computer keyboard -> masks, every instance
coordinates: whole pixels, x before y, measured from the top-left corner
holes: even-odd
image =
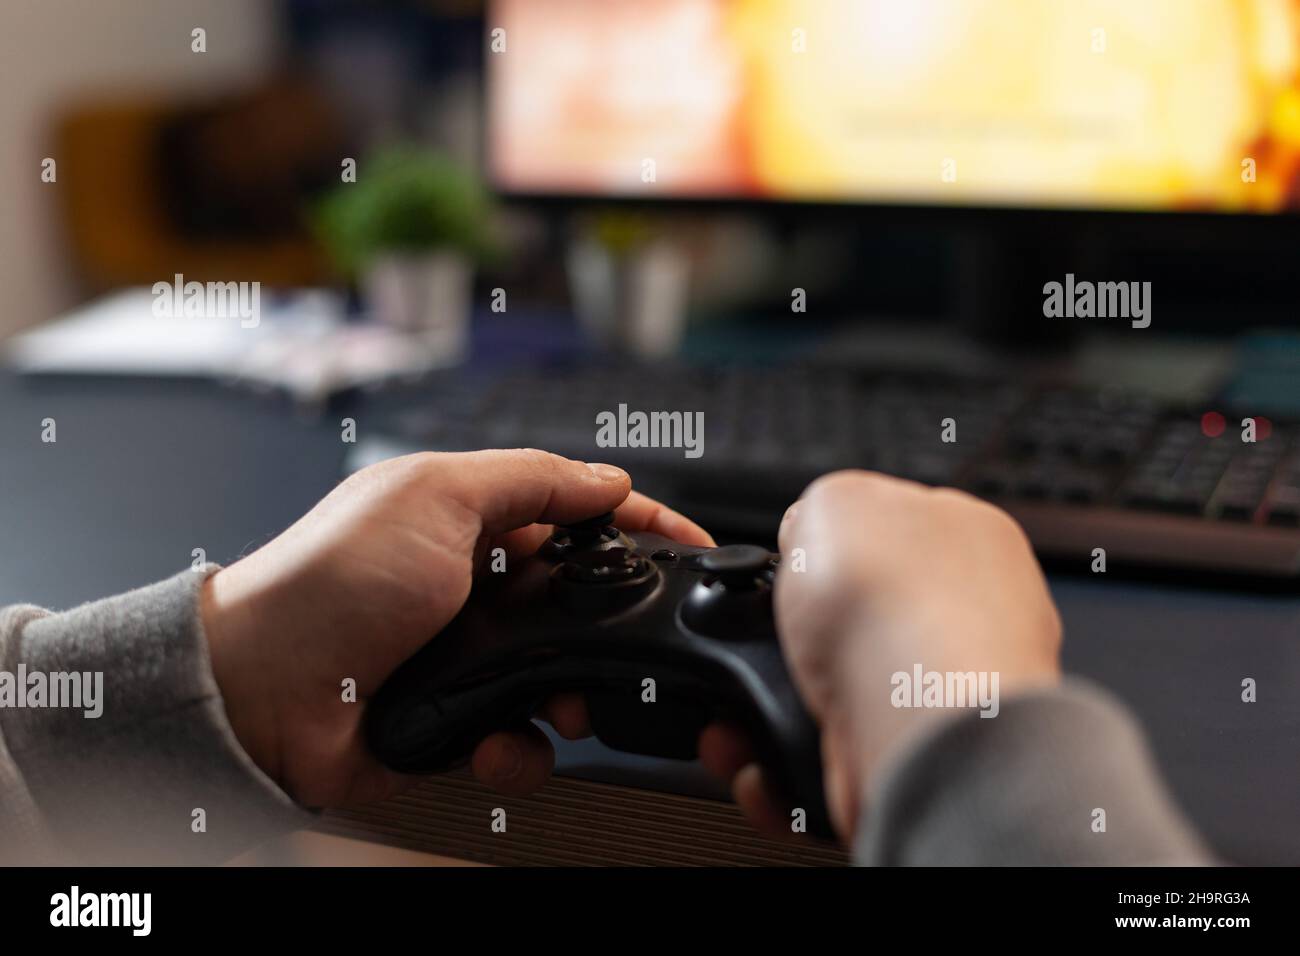
[[[530,446],[628,467],[637,483],[709,526],[737,536],[771,536],[785,508],[816,475],[840,468],[863,468],[970,491],[1007,509],[1022,523],[1040,556],[1049,563],[1091,573],[1098,548],[1105,550],[1107,573],[1161,573],[1184,579],[1206,575],[1227,585],[1293,585],[1300,572],[1300,431],[1289,423],[1256,419],[1256,441],[1242,441],[1241,413],[1203,418],[1204,409],[1177,408],[1133,392],[1049,384],[1029,385],[925,373],[877,372],[806,366],[751,367],[631,366],[588,362],[552,366],[444,373],[380,424],[390,447],[452,450]],[[616,416],[622,411],[703,413],[703,439],[697,458],[684,447],[601,447],[597,415]]]

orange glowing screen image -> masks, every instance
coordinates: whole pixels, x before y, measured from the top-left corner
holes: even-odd
[[[1300,0],[617,0],[500,0],[490,6],[489,30],[499,30],[500,49],[489,53],[489,152],[496,185],[513,192],[1214,211],[1265,212],[1300,209]]]

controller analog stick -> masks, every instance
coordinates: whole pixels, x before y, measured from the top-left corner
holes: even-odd
[[[599,535],[608,527],[612,525],[614,518],[614,512],[606,512],[606,513],[566,525],[560,526],[571,535]]]
[[[615,548],[582,555],[566,561],[560,567],[560,576],[575,583],[598,584],[610,584],[634,579],[652,569],[644,558],[620,548]]]
[[[680,613],[683,623],[696,633],[727,640],[744,640],[776,638],[772,622],[770,574],[773,556],[763,548],[749,545],[731,545],[715,549],[700,556],[696,565],[707,576],[693,587],[682,603]]]
[[[656,566],[645,558],[622,547],[612,547],[604,550],[577,552],[566,558],[552,573],[552,586],[558,598],[567,608],[588,613],[609,613],[636,603],[654,590],[660,575]]]
[[[625,549],[631,547],[631,542],[612,524],[614,513],[608,512],[601,515],[557,527],[544,544],[542,551],[543,556],[553,559],[563,559],[581,551],[597,551],[616,548]]]
[[[724,588],[732,590],[749,590],[766,585],[763,575],[772,568],[772,555],[767,550],[757,546],[740,544],[720,547],[704,554],[698,560],[698,566],[707,573],[715,575]]]

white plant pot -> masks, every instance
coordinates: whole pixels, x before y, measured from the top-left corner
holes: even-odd
[[[674,245],[663,240],[619,256],[597,242],[583,238],[570,245],[567,263],[573,304],[580,324],[596,341],[608,349],[643,358],[661,358],[677,352],[683,336],[688,299],[689,264],[685,255]]]
[[[406,332],[427,349],[431,360],[452,363],[462,360],[468,350],[473,271],[469,260],[459,252],[437,251],[423,254],[392,253],[378,256],[364,272],[362,285],[371,313],[376,320]]]

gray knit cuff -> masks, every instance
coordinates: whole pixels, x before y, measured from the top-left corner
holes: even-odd
[[[313,817],[296,806],[243,752],[229,723],[213,673],[199,612],[199,588],[217,566],[209,565],[201,571],[186,571],[160,583],[60,613],[19,615],[30,609],[16,608],[5,611],[18,626],[0,644],[0,671],[82,676],[83,696],[79,706],[0,707],[0,734],[46,830],[65,858],[105,863],[218,862],[274,835],[311,824]],[[73,678],[64,678],[63,698],[70,698]]]
[[[1092,684],[1073,680],[1056,689],[1036,691],[1004,701],[997,718],[981,719],[976,711],[963,711],[937,725],[891,760],[869,795],[856,842],[855,859],[866,865],[1074,865],[1205,864],[1212,860],[1165,790],[1137,725],[1120,702]]]

